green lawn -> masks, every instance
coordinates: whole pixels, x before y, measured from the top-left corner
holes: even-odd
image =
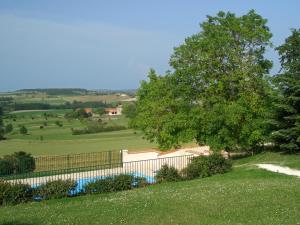
[[[270,163],[282,166],[286,166],[297,169],[300,169],[300,154],[289,154],[274,152],[262,152],[262,153],[255,155],[254,156],[241,159],[235,161],[235,165],[238,166],[247,166],[252,165],[256,163]]]
[[[235,168],[227,174],[185,182],[169,183],[151,186],[146,188],[116,193],[78,197],[66,199],[46,201],[39,203],[30,203],[0,208],[0,224],[82,224],[86,225],[107,224],[159,224],[163,225],[174,224],[185,224],[189,225],[198,224],[230,225],[234,224],[239,225],[247,224],[252,225],[278,224],[292,225],[299,224],[300,218],[300,179],[293,177],[269,172],[249,166]]]
[[[95,152],[111,150],[118,150],[122,149],[137,150],[149,149],[155,147],[155,144],[150,143],[142,138],[140,133],[135,134],[133,130],[126,130],[93,134],[70,136],[70,139],[63,139],[64,135],[59,133],[57,130],[52,133],[48,133],[48,136],[45,137],[43,141],[26,139],[16,139],[1,141],[0,144],[0,155],[10,154],[11,153],[22,150],[33,154],[34,155],[68,154],[73,153]],[[50,140],[46,140],[49,137]]]
[[[28,112],[28,111],[16,113],[17,117],[16,122],[11,119],[6,119],[5,124],[12,123],[14,128],[13,132],[10,133],[5,141],[0,141],[0,156],[18,151],[25,151],[37,155],[69,154],[72,153],[97,152],[101,151],[127,149],[132,150],[142,150],[154,148],[155,144],[149,142],[142,138],[142,134],[131,129],[118,131],[79,135],[72,135],[71,128],[77,128],[84,127],[85,123],[78,120],[66,120],[63,116],[66,110],[51,110],[47,111],[38,111]],[[103,116],[102,119],[109,126],[118,125],[127,126],[129,120],[123,116],[119,116],[113,117]],[[19,125],[25,125],[28,130],[28,135],[23,135],[19,133]],[[54,114],[54,117],[49,117],[46,121],[43,116],[44,112]],[[63,123],[63,127],[59,127],[54,122],[58,120]],[[44,126],[43,122],[47,122],[47,126]],[[43,124],[44,128],[40,129]],[[41,136],[43,140],[41,141]]]

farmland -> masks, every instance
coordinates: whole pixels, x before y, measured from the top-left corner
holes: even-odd
[[[78,90],[59,89],[54,92],[51,88],[50,90],[40,91],[2,93],[0,97],[6,101],[6,97],[10,102],[3,102],[7,117],[4,120],[4,124],[12,124],[13,130],[5,135],[6,139],[0,142],[0,156],[12,153],[16,151],[25,151],[35,155],[57,155],[77,153],[96,152],[111,150],[129,149],[130,150],[143,150],[156,147],[155,145],[142,138],[141,132],[130,129],[125,129],[116,131],[79,135],[72,135],[71,129],[77,129],[85,127],[87,123],[95,123],[100,120],[108,126],[119,126],[128,127],[128,119],[123,115],[111,117],[107,115],[94,115],[97,116],[87,119],[65,118],[65,114],[73,111],[75,108],[67,108],[67,103],[74,102],[78,105],[91,102],[95,105],[99,102],[99,106],[103,108],[103,103],[109,106],[111,105],[122,104],[122,100],[130,99],[132,97],[126,94],[114,93],[106,93],[102,94],[86,91],[78,92]],[[46,110],[40,109],[35,109],[12,111],[14,104],[25,104],[26,108],[30,103],[45,104],[49,104],[53,109]],[[25,126],[28,131],[28,134],[20,134],[20,126]],[[64,106],[61,110],[54,108]]]
[[[47,111],[24,111],[13,114],[17,116],[16,122],[9,118],[4,122],[13,124],[14,130],[8,135],[6,140],[0,142],[0,154],[3,155],[22,150],[37,155],[62,154],[93,152],[112,150],[128,149],[133,150],[141,150],[155,147],[155,146],[142,138],[142,133],[129,129],[117,131],[80,135],[72,135],[71,128],[78,128],[83,126],[84,122],[77,120],[68,120],[63,117],[64,113],[71,110],[49,110]],[[101,117],[110,125],[118,125],[127,126],[128,120],[123,115],[112,118],[105,116]],[[19,126],[24,125],[28,130],[28,135],[23,135],[19,133]],[[46,121],[42,114],[45,113],[56,115],[52,117],[48,117]],[[59,121],[64,125],[61,127],[57,126],[54,122]],[[44,126],[45,121],[48,126]]]

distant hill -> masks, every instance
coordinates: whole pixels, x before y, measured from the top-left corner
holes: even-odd
[[[80,88],[36,88],[34,89],[22,89],[14,91],[13,93],[44,93],[48,95],[77,95],[96,94],[100,95],[104,94],[108,94],[125,93],[129,95],[130,96],[134,96],[136,92],[136,89],[123,89],[117,90],[103,89],[99,89],[91,90]]]
[[[48,95],[78,95],[87,94],[89,91],[87,89],[77,88],[49,88],[41,89],[43,88],[39,88],[35,89],[21,89],[14,92],[21,93],[34,93],[38,92],[45,93]]]

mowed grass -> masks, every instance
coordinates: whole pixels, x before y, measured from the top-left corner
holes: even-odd
[[[154,148],[155,144],[151,143],[143,139],[141,133],[136,133],[132,130],[123,130],[121,131],[107,132],[95,134],[79,135],[73,136],[69,139],[63,139],[63,134],[60,135],[58,131],[53,131],[48,137],[54,137],[50,140],[47,140],[47,136],[45,137],[43,141],[37,140],[16,139],[1,141],[0,144],[0,154],[3,155],[12,153],[16,151],[25,151],[30,153],[34,155],[56,155],[77,153],[94,152],[113,150],[129,149],[130,150],[144,150]],[[58,136],[55,141],[54,136]]]
[[[17,118],[15,122],[13,119],[6,119],[5,124],[12,123],[14,128],[13,132],[7,135],[6,136],[8,140],[0,141],[0,156],[3,155],[10,154],[17,151],[25,151],[35,155],[58,155],[78,153],[95,152],[114,150],[118,151],[122,149],[127,149],[133,151],[141,151],[158,148],[155,143],[151,143],[143,138],[142,132],[131,129],[128,129],[117,131],[96,133],[94,134],[72,135],[71,128],[81,128],[85,127],[85,122],[78,120],[68,120],[64,118],[64,113],[68,110],[45,110],[43,111],[25,111],[17,113]],[[128,127],[128,119],[123,115],[121,116],[102,116],[101,119],[109,126],[115,126],[115,125]],[[26,135],[20,134],[19,129],[20,125],[25,125],[28,130],[28,134]],[[49,117],[45,121],[44,114],[46,112],[55,116],[53,117]],[[55,121],[61,121],[63,125],[62,127],[56,126]],[[193,142],[183,146],[195,146]],[[44,122],[46,122],[48,126],[44,126]],[[44,127],[41,130],[40,126]]]
[[[80,120],[66,120],[63,116],[66,110],[51,110],[47,111],[35,111],[31,112],[25,111],[17,113],[17,120],[9,119],[5,120],[5,123],[13,123],[14,131],[7,135],[7,140],[0,141],[0,155],[10,154],[16,151],[25,151],[35,155],[57,155],[77,153],[94,152],[113,150],[129,149],[130,150],[144,150],[154,148],[155,144],[149,142],[142,138],[142,133],[131,129],[109,132],[105,132],[92,134],[76,135],[72,135],[71,128],[81,128],[85,126],[85,122],[81,122]],[[102,119],[109,126],[118,125],[127,126],[129,120],[123,116],[112,117],[103,116]],[[19,133],[19,126],[25,125],[28,130],[28,135],[23,135]],[[55,116],[53,117],[48,117],[46,121],[43,114],[46,112]],[[61,121],[63,125],[62,127],[56,126],[55,121]],[[44,122],[46,122],[48,126],[44,126]],[[41,130],[40,126],[44,127]]]
[[[234,168],[232,172],[207,178],[183,182],[167,183],[134,190],[116,193],[86,196],[57,200],[46,201],[39,203],[30,203],[0,208],[0,224],[76,224],[80,225],[115,224],[128,224],[132,225],[151,224],[159,224],[163,225],[174,224],[184,224],[188,225],[199,224],[230,225],[254,225],[276,224],[294,225],[299,224],[300,218],[300,179],[293,177],[269,172],[246,166],[244,167]]]
[[[253,155],[255,156],[248,157],[241,159],[235,161],[235,165],[238,166],[245,166],[252,165],[256,163],[269,163],[278,165],[283,166],[292,167],[290,168],[300,169],[300,154],[289,154],[281,152],[271,152],[267,151],[259,154]]]

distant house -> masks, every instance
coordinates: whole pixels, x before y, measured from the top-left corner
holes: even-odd
[[[106,114],[111,116],[118,115],[122,115],[122,105],[117,106],[119,107],[113,108],[106,108],[105,110]]]
[[[85,113],[89,114],[90,115],[94,114],[93,113],[92,108],[84,108]]]
[[[87,115],[92,116],[93,114],[92,108],[84,108],[83,110]],[[77,112],[81,110],[82,109],[78,108],[76,110]]]

